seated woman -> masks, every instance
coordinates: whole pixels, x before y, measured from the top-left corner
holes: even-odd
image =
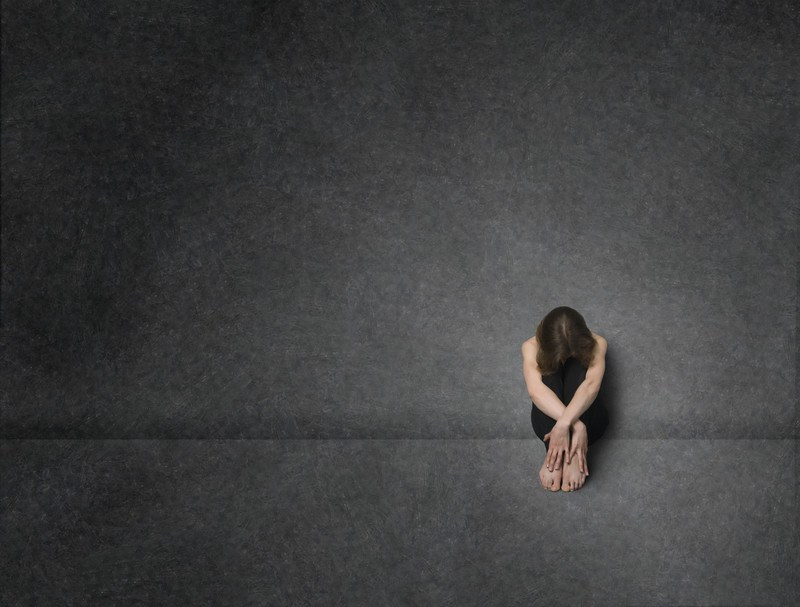
[[[523,372],[528,391],[532,401],[531,422],[535,433],[544,443],[547,452],[539,476],[542,486],[549,491],[573,491],[582,487],[589,473],[586,458],[588,447],[601,437],[609,423],[608,412],[600,395],[600,389],[605,369],[606,339],[589,330],[581,314],[569,307],[561,306],[550,311],[537,326],[535,336],[522,344]]]

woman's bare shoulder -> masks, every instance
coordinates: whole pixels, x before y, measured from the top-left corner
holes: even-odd
[[[527,352],[535,354],[538,348],[538,344],[535,336],[527,340],[522,344],[522,349],[523,353]]]

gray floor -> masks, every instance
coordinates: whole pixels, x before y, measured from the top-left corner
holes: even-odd
[[[5,604],[41,604],[32,597],[73,604],[112,603],[270,605],[562,604],[599,605],[790,605],[796,576],[794,440],[618,439],[598,442],[590,453],[588,481],[580,491],[551,493],[534,485],[541,454],[528,440],[397,440],[91,441],[23,441],[3,444],[4,522],[9,579],[19,582],[5,589]]]
[[[2,22],[2,280],[0,366],[1,605],[798,605],[797,231],[800,147],[795,73],[800,73],[800,14],[791,2],[527,2],[211,3],[37,4],[5,1]],[[532,432],[519,350],[544,314],[558,305],[574,306],[609,344],[605,379],[612,426],[589,453],[590,478],[578,492],[550,494],[536,484],[545,449]]]

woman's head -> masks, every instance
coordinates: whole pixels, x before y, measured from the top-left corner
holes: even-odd
[[[536,332],[536,337],[538,344],[537,363],[542,375],[550,375],[558,371],[561,364],[571,357],[576,358],[583,366],[588,368],[592,361],[596,342],[582,315],[571,307],[561,306],[555,308],[545,315],[537,327]]]

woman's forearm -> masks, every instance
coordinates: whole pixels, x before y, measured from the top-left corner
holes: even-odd
[[[533,404],[541,411],[549,417],[557,421],[559,420],[566,409],[566,405],[561,401],[554,391],[544,384],[541,384],[532,395],[530,394]],[[577,426],[584,423],[578,418],[571,426]]]

